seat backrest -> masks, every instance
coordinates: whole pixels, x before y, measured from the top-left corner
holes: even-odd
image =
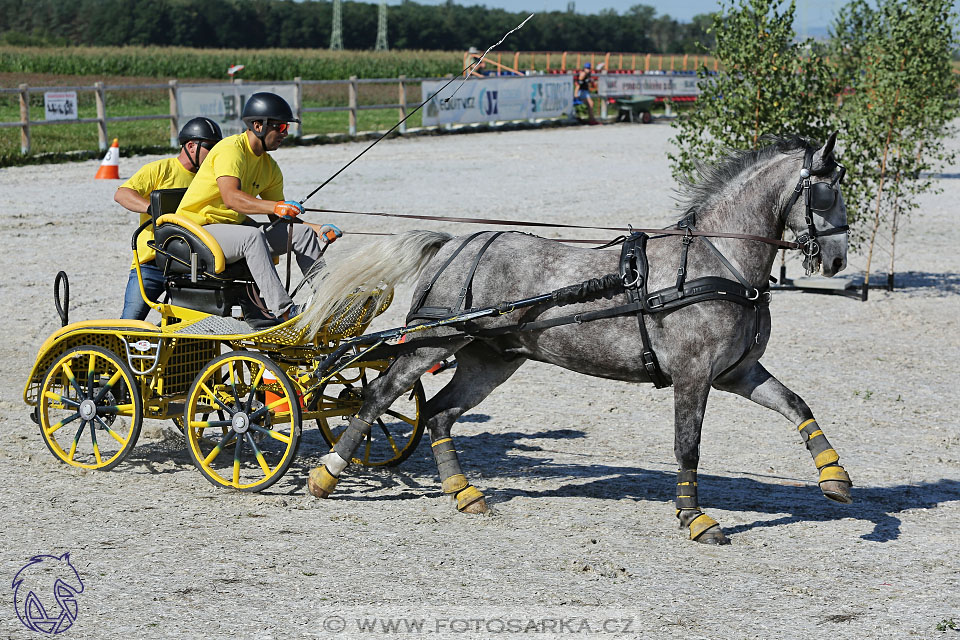
[[[153,220],[154,226],[159,216],[169,213],[175,213],[187,189],[185,188],[161,189],[152,191],[150,195],[150,202],[148,210]]]

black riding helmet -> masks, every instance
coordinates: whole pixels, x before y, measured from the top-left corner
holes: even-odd
[[[187,122],[181,130],[178,136],[178,141],[181,147],[185,146],[188,142],[193,140],[215,144],[223,138],[222,132],[218,124],[214,121],[205,117],[196,117]],[[199,169],[200,162],[199,160],[200,148],[199,144],[196,150],[195,157],[188,157],[194,166],[194,171]]]
[[[300,123],[299,119],[295,118],[289,104],[281,96],[268,92],[259,92],[250,96],[242,110],[241,119],[250,131],[254,132],[257,137],[262,138],[267,134],[262,128],[260,133],[256,132],[253,126],[254,122],[258,121],[265,122],[271,120],[282,122],[288,122]]]

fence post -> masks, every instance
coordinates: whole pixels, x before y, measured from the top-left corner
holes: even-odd
[[[358,88],[356,75],[349,77],[350,82],[348,86],[349,88],[348,98],[349,110],[349,135],[354,137],[357,133],[357,96]]]
[[[398,102],[400,105],[398,114],[401,122],[398,129],[400,135],[406,134],[406,122],[404,121],[407,116],[406,101],[406,89],[405,84],[406,76],[402,73],[398,78]]]
[[[178,147],[179,125],[179,113],[177,93],[178,82],[175,78],[168,82],[170,125],[170,147]]]
[[[294,116],[301,122],[298,124],[299,136],[300,137],[304,136],[302,117],[302,77],[298,76],[294,78],[294,106],[293,104]]]
[[[99,143],[99,147],[102,152],[108,148],[107,138],[107,128],[105,106],[105,94],[103,82],[95,82],[95,97],[98,123]]]
[[[29,93],[27,84],[19,84],[20,115],[21,119],[21,153],[25,155],[30,153],[31,144],[29,122]]]

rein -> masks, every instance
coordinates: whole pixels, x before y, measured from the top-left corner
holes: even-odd
[[[711,237],[750,240],[790,249],[798,249],[801,245],[796,242],[791,242],[754,235],[718,232],[701,231],[692,229],[650,229],[629,227],[607,227],[565,224],[556,224],[527,221],[423,215],[417,214],[405,214],[381,212],[370,212],[328,209],[304,208],[309,212],[361,215],[475,224],[577,229],[599,230],[625,232],[640,232],[659,235],[667,235]]]

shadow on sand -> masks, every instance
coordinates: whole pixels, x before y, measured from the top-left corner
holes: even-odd
[[[945,502],[960,501],[960,480],[944,479],[913,485],[853,488],[854,505],[830,503],[820,492],[814,481],[798,487],[795,480],[761,475],[734,477],[699,474],[700,497],[706,511],[711,507],[727,510],[748,511],[780,516],[723,528],[728,537],[760,527],[772,527],[801,522],[821,522],[854,518],[872,523],[873,529],[860,538],[873,542],[887,542],[899,538],[901,521],[897,515],[906,510],[933,509]],[[569,440],[587,437],[585,432],[572,429],[555,429],[534,433],[487,433],[457,437],[456,442],[468,477],[507,477],[572,480],[555,488],[542,490],[498,489],[493,482],[483,483],[483,490],[492,504],[507,503],[515,497],[567,497],[609,500],[630,499],[664,502],[664,508],[673,509],[676,472],[605,464],[555,462],[548,447],[530,444],[531,439]],[[414,499],[429,495],[440,496],[436,468],[427,447],[421,446],[415,455],[395,470],[357,470],[341,488],[340,499],[361,501]],[[400,485],[413,490],[387,497],[369,494]],[[470,468],[484,470],[480,476]]]

